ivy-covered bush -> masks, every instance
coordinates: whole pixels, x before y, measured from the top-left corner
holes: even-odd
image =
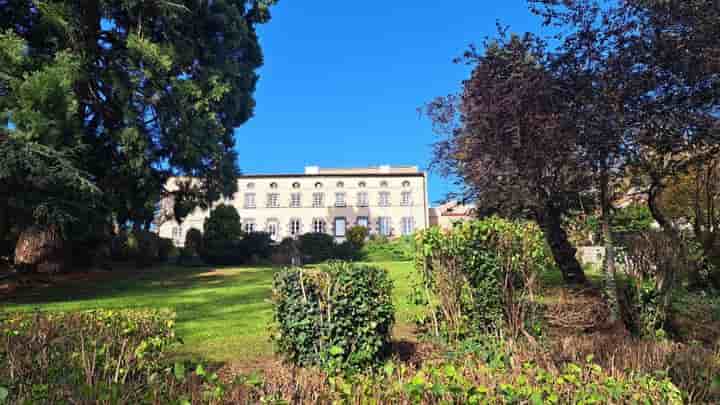
[[[306,233],[298,237],[299,247],[305,263],[319,263],[327,260],[333,258],[335,243],[333,236],[325,233]]]
[[[0,315],[0,391],[8,396],[5,403],[134,403],[122,399],[146,389],[150,377],[160,372],[167,364],[164,352],[178,342],[175,332],[174,314],[166,311],[126,311],[97,310],[77,313],[17,313]]]
[[[379,267],[341,262],[335,262],[317,269],[287,268],[276,274],[273,286],[274,310],[277,332],[274,338],[278,351],[294,363],[302,365],[321,365],[332,368],[355,369],[379,363],[388,346],[394,318],[394,307],[392,301],[392,283],[386,270]]]
[[[437,227],[430,228],[417,234],[417,266],[423,277],[423,291],[415,295],[424,299],[429,308],[429,315],[423,320],[433,333],[452,339],[459,339],[502,326],[508,328],[512,336],[521,333],[534,311],[532,302],[527,298],[532,294],[539,273],[553,264],[541,231],[534,223],[507,220],[495,217],[460,223],[451,230],[443,230]]]

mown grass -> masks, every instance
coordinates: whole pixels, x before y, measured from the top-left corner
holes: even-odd
[[[66,311],[92,309],[167,308],[177,312],[177,329],[185,344],[177,351],[180,356],[201,358],[211,361],[247,361],[272,354],[272,344],[269,337],[272,320],[271,290],[273,276],[277,270],[271,267],[195,268],[165,266],[148,270],[126,271],[105,274],[100,279],[80,280],[68,280],[52,287],[31,290],[0,303],[4,311],[29,311],[33,310]],[[395,283],[394,296],[399,324],[408,323],[419,309],[407,301],[415,272],[411,262],[381,262],[376,264],[388,269]]]

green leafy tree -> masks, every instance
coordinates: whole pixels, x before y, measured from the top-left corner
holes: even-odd
[[[660,198],[670,181],[685,171],[696,160],[718,155],[718,117],[720,78],[717,74],[717,59],[720,10],[712,0],[675,1],[653,0],[579,0],[558,2],[554,0],[530,0],[533,10],[544,17],[546,24],[558,27],[560,44],[555,68],[569,93],[575,95],[567,124],[576,127],[587,158],[594,170],[599,198],[600,222],[606,251],[604,269],[614,316],[619,319],[614,281],[615,268],[611,202],[628,168],[638,171],[647,185],[649,211],[676,248],[687,258],[687,247],[681,237],[677,224],[670,220],[660,207]],[[659,312],[669,311],[672,290],[676,284],[680,268],[667,266],[655,276],[655,287],[658,292]],[[702,149],[702,154],[692,153]]]
[[[214,1],[116,0],[104,1],[8,0],[0,3],[0,128],[10,140],[51,149],[62,155],[75,172],[88,173],[87,178],[102,193],[105,218],[112,218],[121,225],[132,224],[136,228],[148,228],[155,214],[157,202],[164,195],[174,195],[184,209],[174,211],[178,220],[196,206],[207,207],[214,201],[235,191],[235,178],[238,173],[233,132],[251,117],[255,103],[252,97],[258,77],[256,72],[263,60],[255,26],[270,21],[269,9],[276,0],[220,0]],[[167,190],[163,187],[172,176],[180,179],[178,188]],[[4,183],[3,187],[13,194],[15,185]]]
[[[243,233],[239,215],[236,209],[230,205],[220,204],[211,211],[209,217],[205,219],[204,226],[204,231],[203,238],[206,243],[213,241],[236,241],[240,239]]]
[[[361,249],[364,245],[367,238],[369,234],[367,227],[361,226],[354,226],[347,230],[347,240],[352,244],[355,249]]]

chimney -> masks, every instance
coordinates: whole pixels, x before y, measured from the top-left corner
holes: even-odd
[[[380,165],[379,168],[379,172],[385,174],[390,173],[391,169],[390,165]]]
[[[311,175],[315,175],[319,174],[320,169],[319,166],[306,166],[305,169],[305,174]]]

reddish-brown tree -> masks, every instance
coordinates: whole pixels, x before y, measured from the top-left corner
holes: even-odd
[[[544,43],[532,35],[508,36],[501,29],[499,39],[485,42],[483,52],[472,46],[460,61],[474,66],[471,77],[463,83],[463,94],[439,98],[426,106],[425,111],[432,119],[437,129],[447,137],[436,144],[434,164],[442,173],[462,179],[466,197],[477,201],[480,213],[496,212],[507,216],[532,218],[540,225],[566,281],[571,282],[584,281],[585,277],[562,225],[563,215],[579,204],[583,192],[590,188],[591,179],[576,138],[575,129],[564,125],[568,96],[562,86],[547,68],[549,60]]]

